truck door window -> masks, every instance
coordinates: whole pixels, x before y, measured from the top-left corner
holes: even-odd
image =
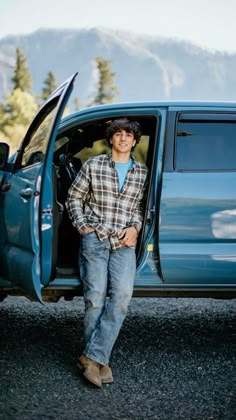
[[[180,171],[219,171],[236,170],[236,119],[229,119],[220,117],[217,119],[216,113],[213,120],[196,118],[192,118],[190,113],[187,118],[178,119],[175,136],[175,155],[174,162],[175,170]]]

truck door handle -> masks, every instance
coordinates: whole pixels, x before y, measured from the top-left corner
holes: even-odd
[[[21,191],[20,194],[21,197],[26,198],[26,199],[31,197],[33,192],[31,188],[29,187],[27,187]]]

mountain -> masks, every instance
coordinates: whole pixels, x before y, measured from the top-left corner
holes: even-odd
[[[236,54],[209,51],[187,42],[106,29],[56,30],[49,29],[45,30],[41,29],[31,34],[19,36],[10,36],[0,39],[0,99],[12,89],[10,81],[15,63],[15,53],[16,47],[20,48],[26,56],[29,69],[32,76],[34,93],[39,95],[42,89],[43,83],[49,71],[53,71],[58,84],[78,70],[78,84],[74,95],[78,96],[83,107],[87,102],[89,98],[96,91],[97,77],[95,65],[95,57],[100,56],[111,61],[112,70],[116,73],[115,82],[120,91],[116,101],[137,101],[179,99],[196,100],[236,100],[235,76],[236,72]]]

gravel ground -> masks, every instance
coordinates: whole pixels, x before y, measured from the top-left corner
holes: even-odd
[[[83,298],[77,298],[70,302],[62,300],[56,304],[41,305],[23,298],[10,297],[0,304],[1,351],[0,374],[0,420],[37,420],[58,419],[62,420],[99,419],[118,419],[125,420],[158,419],[162,420],[189,419],[217,420],[221,419],[236,420],[235,385],[235,333],[235,300],[224,301],[209,299],[147,299],[133,298],[130,307],[129,312],[114,348],[111,362],[115,382],[111,385],[103,385],[102,389],[97,389],[85,381],[76,368],[76,360],[83,348],[82,330],[83,326]]]

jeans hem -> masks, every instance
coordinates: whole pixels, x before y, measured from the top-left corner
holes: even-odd
[[[97,359],[95,359],[95,357],[90,355],[88,352],[83,352],[84,355],[95,362],[103,366],[105,366],[109,363],[107,362],[102,362]]]

